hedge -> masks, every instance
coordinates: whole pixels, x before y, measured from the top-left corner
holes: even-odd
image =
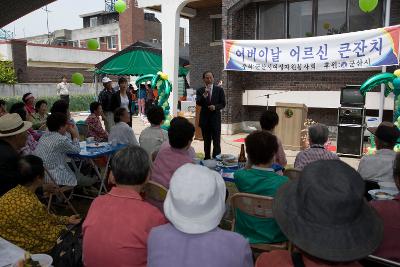
[[[96,100],[96,96],[91,94],[81,94],[79,95],[70,95],[70,111],[73,112],[88,111],[90,103]],[[8,111],[14,103],[21,102],[22,102],[22,96],[17,96],[13,97],[6,97],[0,98],[6,101],[6,107]],[[49,96],[45,97],[40,97],[36,98],[36,101],[41,100],[46,100],[48,104],[48,110],[52,106],[54,102],[60,99],[59,96]]]

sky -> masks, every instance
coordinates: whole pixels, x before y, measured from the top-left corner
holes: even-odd
[[[78,15],[88,13],[104,10],[105,8],[105,0],[58,0],[48,5],[47,8],[50,12],[48,12],[49,22],[49,31],[52,32],[59,29],[75,29],[82,28],[82,20]],[[16,38],[21,38],[44,34],[47,34],[47,17],[45,7],[43,7],[11,23],[3,28],[16,34]],[[181,26],[188,29],[188,20],[181,20]]]

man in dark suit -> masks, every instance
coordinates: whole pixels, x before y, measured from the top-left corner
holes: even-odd
[[[214,158],[221,153],[220,141],[221,137],[221,111],[226,105],[224,90],[220,87],[213,84],[214,80],[213,74],[210,70],[203,73],[203,80],[205,84],[205,87],[199,88],[196,95],[197,95],[196,102],[201,108],[199,123],[200,128],[201,128],[204,141],[204,145],[205,159],[210,159],[211,153],[211,141],[213,141],[213,150],[212,157]]]

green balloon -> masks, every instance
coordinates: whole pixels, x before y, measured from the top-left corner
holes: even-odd
[[[359,0],[359,6],[362,11],[367,13],[371,12],[376,8],[378,4],[378,0]]]
[[[87,47],[91,50],[97,50],[99,48],[99,44],[97,40],[95,39],[89,39],[87,43]]]
[[[115,3],[114,7],[115,11],[117,11],[119,13],[123,13],[125,11],[127,7],[125,1],[119,0],[116,2]]]
[[[73,73],[71,79],[72,82],[77,85],[81,86],[83,84],[84,80],[84,76],[80,73]]]
[[[381,74],[377,74],[371,77],[361,85],[360,90],[360,92],[364,95],[375,87],[383,83],[386,84],[393,81],[397,76],[391,73],[379,73]]]

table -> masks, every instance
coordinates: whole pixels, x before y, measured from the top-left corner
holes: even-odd
[[[80,142],[81,152],[78,154],[68,154],[69,158],[76,159],[86,160],[90,162],[94,169],[96,174],[101,182],[100,188],[98,194],[99,196],[103,191],[107,193],[105,182],[107,178],[107,173],[108,173],[111,156],[128,145],[123,144],[117,144],[116,146],[112,146],[107,143],[100,143],[101,146],[93,148],[91,147],[87,147],[86,141],[82,141],[84,142]],[[102,157],[107,157],[107,162],[105,171],[103,177],[100,173],[98,166],[95,164],[94,160]],[[72,159],[72,164],[74,168],[75,172],[79,172],[81,168],[82,162],[78,168]]]
[[[15,263],[19,260],[24,258],[25,251],[21,248],[0,237],[0,266],[10,266]]]

